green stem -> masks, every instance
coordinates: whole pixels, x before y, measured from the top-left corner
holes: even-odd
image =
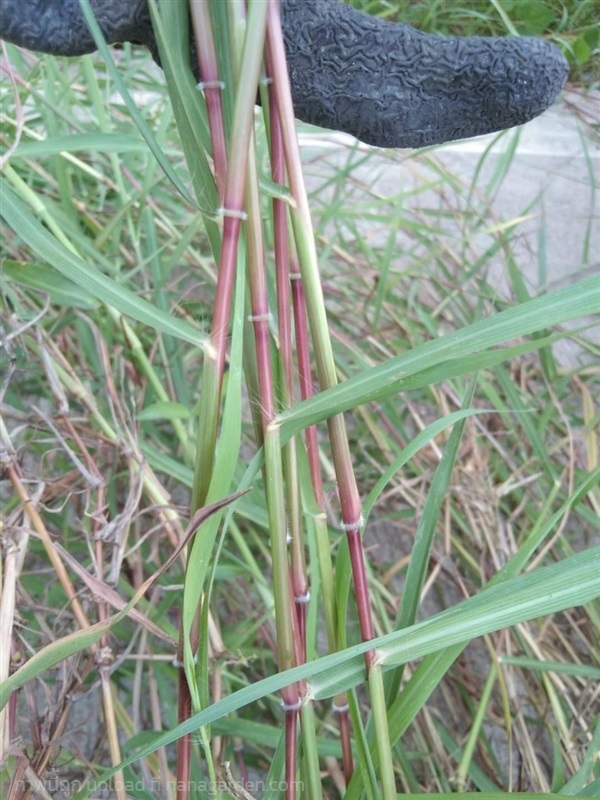
[[[224,219],[222,244],[211,334],[211,340],[215,353],[214,359],[206,359],[204,372],[207,384],[203,389],[200,411],[199,437],[194,482],[192,512],[204,501],[210,482],[214,460],[214,449],[216,444],[220,397],[229,328],[229,320],[237,257],[237,251],[242,221],[245,217],[243,206],[246,174],[254,113],[254,101],[260,75],[266,20],[266,8],[264,3],[252,4],[248,19],[235,102],[231,141],[224,192],[224,202],[220,212]]]
[[[290,212],[314,346],[319,382],[322,390],[335,386],[337,382],[336,368],[328,328],[315,244],[295,129],[294,118],[278,3],[272,0],[268,4],[269,12],[267,32],[268,56],[279,109],[283,144],[290,187],[297,207]],[[344,420],[340,414],[328,419],[328,428],[339,493],[343,527],[347,536],[362,639],[367,642],[374,637],[374,632],[361,536],[362,517],[360,500],[351,458]],[[376,663],[375,651],[366,651],[365,657],[373,706],[377,745],[380,755],[382,789],[385,800],[390,800],[396,796],[395,784],[389,738],[381,669]]]
[[[386,708],[384,684],[381,666],[378,662],[373,661],[369,670],[368,679],[377,748],[379,755],[380,778],[383,798],[387,800],[396,800],[397,793],[396,789],[391,747]]]
[[[284,501],[284,490],[281,457],[281,446],[278,425],[269,425],[266,430],[264,448],[265,446],[266,487],[271,543],[273,585],[276,613],[276,627],[280,672],[295,666],[293,630],[289,604],[290,592],[287,550],[287,528]],[[284,704],[289,707],[295,706],[299,700],[296,686],[291,686],[282,691]]]

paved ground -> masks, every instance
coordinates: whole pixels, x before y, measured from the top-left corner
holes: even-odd
[[[586,96],[571,90],[547,113],[518,130],[499,139],[484,162],[477,177],[475,188],[488,186],[502,160],[506,158],[517,141],[509,171],[492,197],[491,216],[500,223],[525,215],[530,217],[519,224],[519,234],[515,244],[515,253],[531,293],[558,288],[568,281],[600,273],[600,91],[591,92]],[[323,164],[339,167],[347,162],[351,137],[336,133],[302,134],[309,186],[315,187],[323,177]],[[415,170],[404,158],[386,158],[367,160],[354,174],[384,195],[398,193],[398,187],[411,185],[424,178],[422,169]],[[446,145],[435,150],[435,160],[460,178],[463,187],[469,187],[484,153],[497,137],[493,135]],[[502,295],[509,291],[504,269],[499,263],[489,276],[492,283]],[[561,343],[556,355],[565,363],[577,356],[577,348],[569,343]],[[600,343],[600,324],[591,335]],[[326,150],[326,159],[318,156]],[[421,193],[418,202],[424,203]]]
[[[326,216],[327,206],[340,201],[335,185],[327,182],[337,170],[343,170],[350,163],[357,165],[347,173],[343,189],[345,208],[368,207],[369,197],[395,197],[405,213],[410,206],[427,221],[438,220],[447,232],[447,243],[451,246],[460,230],[451,209],[463,209],[473,181],[473,191],[488,195],[485,191],[516,143],[510,167],[493,195],[490,211],[480,225],[483,230],[492,220],[499,225],[526,215],[527,219],[518,224],[513,250],[531,294],[558,288],[570,281],[600,273],[600,91],[585,98],[572,92],[540,118],[500,138],[474,179],[483,155],[497,137],[489,136],[444,146],[432,152],[434,162],[442,165],[457,178],[454,189],[449,182],[442,198],[437,187],[411,194],[414,189],[435,181],[436,171],[426,153],[407,160],[400,154],[378,154],[366,160],[369,148],[361,146],[356,154],[354,139],[338,134],[302,134],[303,150],[308,186],[315,190],[314,207],[321,206]],[[364,536],[372,559],[387,568],[409,553],[414,536],[414,519],[393,521],[373,515]],[[501,727],[485,723],[484,729],[506,774],[512,769],[514,781],[522,780],[518,758],[510,758],[512,746]],[[484,684],[490,668],[489,654],[482,640],[473,641],[462,656],[468,664],[469,679]],[[528,693],[517,672],[510,675],[512,699],[522,712],[535,718],[536,712],[531,708]],[[372,220],[359,225],[361,234],[377,247],[384,248],[390,231]],[[396,238],[398,273],[414,254],[414,241],[400,229]],[[563,341],[554,346],[555,358],[565,366],[575,364],[582,352],[573,342]],[[503,258],[498,258],[487,278],[502,295],[510,292]],[[450,693],[436,692],[430,706],[450,720],[453,712],[446,704]],[[437,579],[447,603],[460,601],[456,587],[441,574]],[[438,596],[431,590],[421,606],[424,618],[440,610]],[[545,731],[539,729],[536,744],[540,752],[550,752],[552,744]],[[396,593],[402,592],[403,575],[397,574],[389,587]],[[480,253],[492,239],[483,232],[477,234]],[[600,344],[600,325],[596,318],[594,331],[585,334]],[[446,217],[422,216],[437,210],[449,212]],[[455,732],[466,733],[454,716]],[[336,219],[335,234],[340,236],[340,226]],[[569,533],[573,538],[581,533],[576,529]],[[325,227],[334,233],[334,222]],[[478,509],[483,501],[477,497]]]
[[[538,254],[540,233],[544,226],[546,242],[546,286],[551,288],[564,282],[565,278],[582,276],[600,270],[600,138],[593,136],[593,124],[600,124],[600,91],[585,98],[572,93],[540,117],[522,127],[515,156],[506,180],[500,188],[494,200],[494,210],[501,219],[510,219],[532,207],[533,217],[525,226],[533,254]],[[470,177],[482,153],[495,137],[482,137],[445,147],[441,158],[461,174]],[[482,173],[480,180],[487,181],[498,161],[506,152],[511,140],[503,138]],[[525,275],[533,290],[541,288],[542,279],[534,261]]]

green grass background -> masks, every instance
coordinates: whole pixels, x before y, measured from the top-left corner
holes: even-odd
[[[354,462],[369,521],[366,537],[378,635],[393,634],[384,649],[390,669],[404,663],[403,691],[389,713],[399,788],[406,793],[527,791],[597,796],[599,628],[597,548],[599,534],[598,443],[599,353],[583,322],[569,337],[580,347],[578,360],[565,366],[553,357],[563,322],[600,311],[592,254],[570,267],[593,277],[561,293],[531,297],[511,248],[520,233],[519,220],[498,226],[490,210],[494,185],[477,184],[460,213],[446,199],[464,188],[431,150],[417,155],[348,151],[346,162],[326,176],[306,151],[322,274],[339,377],[352,378],[332,394],[280,416],[288,435],[337,408],[346,409]],[[52,538],[92,573],[101,540],[103,576],[124,600],[173,552],[169,527],[186,527],[204,346],[214,300],[215,266],[160,70],[138,49],[127,46],[113,54],[160,167],[99,55],[71,61],[37,56],[6,47],[15,83],[4,77],[0,132],[5,148],[21,137],[3,172],[3,445],[9,464],[16,464]],[[247,398],[239,418],[242,444],[238,457],[234,430],[225,430],[221,455],[233,455],[234,489],[251,481],[256,490],[240,499],[211,566],[212,607],[223,648],[208,655],[222,705],[211,709],[211,734],[226,737],[224,754],[235,762],[239,745],[251,777],[278,776],[281,769],[279,687],[272,645],[272,597],[265,507]],[[105,724],[97,713],[98,672],[39,537],[33,534],[13,485],[3,484],[5,525],[15,545],[14,578],[3,586],[19,604],[11,625],[11,672],[28,662],[16,714],[29,758],[39,759],[49,741],[55,774],[74,781],[110,765]],[[111,627],[111,682],[124,756],[148,752],[126,775],[172,775],[176,716],[173,646],[121,617]],[[357,2],[363,9],[446,34],[524,33],[549,36],[566,49],[575,84],[593,88],[598,79],[598,2]],[[327,697],[362,680],[359,651],[351,649],[309,668],[318,701],[317,737],[325,796],[343,796],[333,759],[340,753]],[[183,568],[176,561],[138,606],[169,639],[174,640],[182,611]],[[418,213],[408,210],[401,192],[385,197],[358,169],[384,170],[387,158],[429,178],[416,188]],[[332,508],[330,532],[338,598],[343,603],[350,577],[341,533],[335,526],[335,487],[328,446],[323,442],[322,465]],[[316,548],[308,526],[307,555],[313,591],[308,620],[309,657],[325,653]],[[101,615],[101,600],[69,566],[91,621]],[[259,123],[257,141],[269,237],[266,138]],[[399,606],[407,581],[426,584],[418,609]],[[492,259],[501,264],[511,291],[501,298],[487,276]],[[345,634],[349,647],[360,641],[350,596]],[[202,786],[201,739],[195,737],[193,777]],[[436,616],[467,597],[476,599],[453,617]],[[47,740],[36,739],[35,718],[49,719]],[[510,582],[490,596],[481,591],[493,578]],[[412,625],[411,613],[434,620],[424,629]],[[19,761],[12,754],[3,776],[8,783]],[[513,161],[505,157],[497,181],[509,174]],[[362,777],[345,796],[360,797]],[[233,360],[228,381],[242,380]],[[408,574],[410,556],[423,574]],[[592,197],[596,179],[591,168],[587,185]],[[73,696],[87,712],[77,718]],[[373,738],[365,709],[366,742]]]

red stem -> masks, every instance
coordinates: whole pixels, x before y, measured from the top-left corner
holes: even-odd
[[[367,641],[374,637],[364,560],[360,538],[361,516],[361,505],[351,460],[343,417],[338,414],[327,421],[338,485],[344,530],[347,532],[362,640]],[[311,222],[304,189],[298,144],[294,126],[294,117],[281,24],[280,8],[277,0],[270,0],[268,7],[267,28],[267,45],[270,61],[277,79],[274,83],[280,110],[280,119],[290,185],[303,225],[310,229]],[[320,338],[314,343],[321,356],[317,361],[321,386],[327,388],[335,383],[335,375],[330,348],[327,342]],[[373,652],[366,652],[365,657],[367,669],[371,666],[374,656]],[[322,303],[322,297],[315,297],[315,303]],[[316,253],[312,252],[311,259],[316,258]]]
[[[211,342],[215,348],[218,383],[220,388],[224,369],[230,316],[231,299],[234,285],[238,243],[242,220],[241,216],[226,216],[224,220],[223,239],[219,268],[211,333]],[[226,208],[241,209],[241,200],[236,203],[230,201]]]
[[[293,402],[293,376],[292,339],[290,305],[289,270],[289,252],[287,228],[287,214],[286,205],[281,199],[273,198],[274,249],[276,273],[278,322],[278,328],[288,402]],[[271,148],[271,169],[273,182],[282,185],[286,181],[285,165],[285,156],[282,142],[278,103],[272,82],[268,90],[269,95]],[[267,58],[267,70],[269,66]]]
[[[222,83],[219,78],[217,61],[208,0],[190,0],[191,13],[197,48],[198,62],[202,89],[204,93],[208,116],[216,181],[219,200],[223,202],[224,198],[227,161],[226,141],[224,127],[222,108]]]
[[[340,735],[342,750],[342,757],[343,769],[346,786],[348,786],[352,777],[354,769],[351,739],[350,721],[349,717],[347,704],[343,707],[338,709],[338,720],[340,731]]]
[[[290,406],[294,399],[294,367],[292,337],[292,320],[290,308],[290,289],[289,280],[290,264],[286,205],[281,199],[273,198],[274,254],[275,258],[279,344],[285,384],[285,402]],[[305,662],[306,638],[306,604],[309,588],[302,548],[299,509],[290,508],[290,517],[295,515],[297,519],[290,519],[290,528],[293,538],[291,549],[291,576],[299,635],[302,646],[302,662]],[[273,182],[284,186],[286,180],[285,157],[281,132],[277,97],[272,80],[268,87],[270,118],[270,153],[271,171]],[[267,73],[271,72],[269,58],[267,54]],[[289,453],[289,459],[294,458],[294,451]],[[287,447],[294,447],[291,442]],[[288,476],[291,480],[296,476]]]
[[[303,285],[300,277],[298,265],[294,263],[293,270],[290,274],[294,313],[294,320],[296,335],[296,345],[298,361],[298,371],[301,399],[307,399],[313,395],[313,388],[310,358],[310,348],[307,321],[306,302]],[[320,508],[325,510],[325,500],[319,456],[317,429],[314,425],[305,429],[305,437],[311,478],[316,500]]]
[[[285,773],[286,777],[285,794],[286,800],[296,800],[296,761],[298,708],[286,710],[285,720],[286,732],[285,761]]]
[[[177,741],[177,789],[176,796],[177,800],[188,800],[189,796],[189,780],[191,764],[191,734],[186,734]],[[179,666],[178,673],[178,720],[180,723],[188,719],[191,713],[191,698],[184,668]]]
[[[247,206],[249,214],[249,221],[246,231],[251,302],[261,406],[261,416],[264,435],[267,436],[267,428],[275,415],[275,406],[269,330],[269,322],[270,318],[263,238],[262,234],[258,185],[254,162],[249,161],[247,191]],[[296,734],[299,699],[297,684],[282,691],[286,723],[286,800],[296,800]],[[297,619],[290,601],[286,624],[292,627],[291,638],[295,652],[288,653],[286,657],[293,665],[301,654],[302,646],[298,631]],[[289,664],[282,663],[280,658],[280,668],[286,668]],[[280,531],[277,535],[285,535],[285,531]],[[270,478],[266,469],[266,480]]]
[[[273,200],[275,248],[278,286],[280,341],[285,358],[288,336],[291,349],[291,329],[287,301],[289,294],[284,280],[291,280],[291,289],[296,335],[296,345],[300,394],[303,400],[313,395],[313,388],[306,304],[304,289],[299,272],[298,264],[294,261],[290,271],[286,218],[287,213],[283,201]],[[273,181],[282,184],[285,179],[285,155],[279,114],[280,110],[274,80],[269,85],[271,144],[271,166]],[[325,510],[325,495],[323,487],[316,426],[312,425],[305,432],[306,447],[315,498],[320,508]],[[350,724],[347,708],[338,711],[344,776],[348,786],[354,770]],[[303,642],[305,642],[306,604],[296,603],[297,616]],[[268,47],[267,52],[267,74],[273,76],[272,58]],[[292,375],[285,371],[286,385],[291,387],[293,380]],[[291,364],[291,356],[288,362],[284,360],[284,367]],[[277,25],[277,20],[269,20],[269,24]],[[284,308],[281,301],[285,296],[286,302]]]

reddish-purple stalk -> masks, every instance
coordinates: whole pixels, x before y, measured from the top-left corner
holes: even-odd
[[[186,800],[189,796],[189,779],[191,768],[191,735],[187,734],[179,739],[177,745],[177,766],[176,770],[177,788],[176,796],[177,800]],[[183,667],[179,667],[178,672],[178,722],[181,723],[188,719],[191,713],[191,709],[192,703],[186,676]]]
[[[218,280],[211,338],[211,342],[215,349],[215,366],[220,393],[225,360],[232,290],[235,276],[235,268],[241,220],[241,216],[227,216],[224,223],[223,242]],[[188,800],[189,796],[191,759],[191,735],[184,735],[177,742],[177,800]],[[183,722],[189,718],[192,708],[191,694],[183,665],[183,645],[181,630],[178,651],[179,672],[178,679],[178,722]],[[191,652],[196,653],[198,645],[197,640],[190,642]]]
[[[250,160],[248,169],[247,194],[246,206],[248,210],[249,216],[246,232],[250,294],[260,394],[263,436],[267,435],[268,424],[275,418],[275,405],[269,327],[270,318],[264,248],[262,233],[258,183],[254,161]],[[285,715],[286,747],[285,769],[286,785],[285,800],[296,800],[296,761],[298,716],[300,705],[298,686],[294,684],[282,690],[282,696]],[[302,650],[302,646],[297,625],[294,619],[293,606],[290,602],[287,623],[291,628],[294,651],[286,654],[286,663],[280,664],[282,670],[293,666]],[[284,530],[276,534],[272,530],[271,535],[285,535]]]
[[[278,329],[286,389],[290,402],[293,398],[294,370],[292,355],[292,332],[290,308],[289,273],[289,253],[287,227],[287,213],[286,204],[281,199],[273,198],[273,211],[274,249],[276,272],[278,320]],[[270,150],[271,172],[274,183],[284,185],[286,180],[285,159],[282,143],[278,104],[272,80],[268,89],[270,114],[270,130],[271,146]],[[267,58],[267,71],[271,67]]]
[[[207,109],[213,155],[213,161],[219,201],[224,202],[225,181],[227,166],[227,152],[222,107],[222,93],[223,85],[219,77],[209,5],[207,0],[190,0],[191,17],[193,23],[201,82],[198,87],[203,90]]]
[[[344,778],[347,786],[349,785],[353,775],[354,767],[351,738],[351,728],[348,708],[347,697],[345,694],[339,696],[343,704],[338,707],[338,714],[342,752],[342,759]],[[336,698],[336,704],[339,698]]]
[[[176,773],[177,785],[176,796],[177,800],[185,800],[189,799],[190,785],[191,755],[191,734],[186,734],[177,740],[177,756]],[[181,622],[177,651],[178,675],[178,722],[181,723],[188,719],[192,710],[192,699],[183,664],[183,628]],[[198,642],[195,633],[197,628],[193,627],[192,632],[193,640],[189,643],[193,653],[197,650]]]
[[[264,437],[268,426],[275,416],[275,406],[270,347],[269,323],[271,318],[268,300],[268,294],[258,195],[255,181],[250,180],[247,184],[247,206],[250,211],[249,223],[246,227],[246,244],[248,256],[250,292],[252,313],[250,318],[253,324],[260,391],[261,415]],[[258,212],[255,217],[253,210]]]
[[[302,638],[302,632],[301,623],[296,613],[292,617],[292,623],[294,646],[296,662],[298,664],[306,663],[306,644],[305,639]],[[296,600],[292,585],[290,584],[290,607],[293,608]],[[298,684],[301,688],[301,694],[306,695],[306,681],[302,681]]]
[[[191,9],[196,31],[201,76],[204,83],[218,193],[223,205],[221,210],[224,216],[223,233],[210,342],[214,348],[214,366],[217,394],[215,401],[218,407],[225,363],[230,316],[231,301],[235,277],[238,245],[242,221],[244,217],[243,202],[248,149],[238,152],[235,164],[228,164],[221,100],[221,90],[209,9],[206,0],[191,0]],[[177,777],[177,800],[186,800],[189,796],[191,756],[191,736],[183,736],[178,742]],[[183,666],[179,667],[179,679],[178,718],[180,723],[190,717],[192,703],[190,692]],[[178,649],[181,665],[183,662],[183,643],[180,636]],[[198,642],[193,640],[190,644],[192,652],[196,652]],[[211,465],[207,464],[205,469],[210,469]]]
[[[236,756],[236,760],[240,776],[240,780],[241,784],[246,789],[248,785],[248,772],[245,761],[243,757],[243,746],[240,740],[238,740],[239,743],[234,744],[234,749]]]
[[[279,345],[284,376],[286,403],[291,404],[294,398],[294,368],[290,303],[289,270],[290,259],[287,226],[287,211],[285,202],[274,197],[273,204],[274,256],[275,256]],[[303,555],[300,526],[291,522],[290,526],[293,538],[291,552],[292,559],[291,574],[295,606],[303,652],[302,662],[305,662],[306,642],[306,608],[309,595],[309,587]],[[270,153],[272,180],[276,183],[284,186],[286,180],[285,159],[282,142],[277,98],[271,81],[268,87],[270,115]],[[295,443],[290,443],[286,446],[293,449],[289,456],[295,460]],[[267,72],[270,72],[270,64],[267,56]],[[290,516],[294,513],[294,509],[289,509]],[[297,508],[298,520],[300,515]]]
[[[291,282],[298,361],[298,369],[301,399],[305,400],[313,395],[312,372],[310,362],[310,348],[307,323],[306,302],[298,265],[294,263]],[[342,761],[345,780],[347,786],[353,774],[354,768],[351,739],[351,729],[346,696],[344,692],[335,698],[334,703],[338,716],[342,754]],[[323,512],[326,513],[325,498],[320,465],[316,425],[305,429],[305,437],[311,480],[316,501]]]
[[[296,336],[296,345],[298,361],[298,373],[301,399],[305,400],[313,395],[313,389],[312,372],[310,358],[310,346],[307,322],[306,301],[298,265],[294,262],[293,270],[290,274]],[[305,439],[312,484],[317,503],[322,510],[326,510],[319,456],[317,429],[315,425],[305,429]]]
[[[299,700],[294,708],[286,708],[285,713],[285,728],[286,732],[285,753],[285,800],[296,800],[297,793],[296,788],[296,759],[298,718],[300,706]]]
[[[374,633],[360,530],[362,522],[361,505],[351,461],[343,418],[337,414],[328,421],[328,426],[342,512],[342,524],[347,536],[362,640],[368,641],[374,638]],[[299,149],[296,135],[288,72],[282,33],[280,10],[277,0],[269,0],[267,22],[267,50],[273,70],[274,85],[279,107],[283,143],[290,186],[302,225],[309,231],[312,226],[304,189]],[[326,343],[322,341],[314,341],[323,358],[316,358],[321,388],[327,388],[335,383],[335,373],[332,356]],[[366,667],[368,672],[375,658],[374,650],[365,652]],[[315,330],[314,334],[318,337],[321,331]],[[323,302],[321,297],[316,302]]]
[[[211,342],[215,349],[215,367],[217,375],[218,387],[220,393],[225,361],[232,291],[235,277],[235,269],[241,221],[241,216],[226,216],[224,221],[223,240],[211,337]],[[189,796],[191,756],[191,735],[185,735],[178,740],[177,753],[177,800],[187,800]],[[180,723],[189,718],[192,705],[191,696],[183,664],[183,648],[181,640],[178,649],[180,663],[178,685],[179,694],[178,705],[178,719]],[[198,645],[197,641],[191,641],[190,646],[194,654]],[[226,205],[226,209],[239,208],[239,205]]]
[[[304,594],[299,594],[294,590],[294,605],[296,617],[298,625],[298,635],[301,646],[301,651],[299,659],[299,663],[306,663],[306,607],[309,597],[307,590]],[[292,581],[297,573],[292,567]]]
[[[290,252],[287,229],[287,208],[282,200],[273,199],[274,235],[280,341],[284,364],[286,385],[292,398],[293,386],[293,367],[291,353],[292,348],[288,280],[291,284],[292,303],[294,314],[299,381],[301,398],[306,399],[313,394],[312,376],[305,296],[298,265],[295,259],[290,270]],[[267,47],[266,68],[271,80],[269,84],[269,94],[272,179],[275,183],[284,184],[286,179],[285,160],[278,99],[274,81],[272,61]],[[325,512],[325,498],[323,487],[316,426],[311,426],[304,432],[312,484],[318,506]],[[348,785],[354,771],[351,738],[351,733],[346,694],[342,694],[336,699],[342,748],[342,760],[345,779]],[[296,603],[302,627],[302,641],[305,641],[306,603]],[[300,596],[295,590],[296,599]]]

